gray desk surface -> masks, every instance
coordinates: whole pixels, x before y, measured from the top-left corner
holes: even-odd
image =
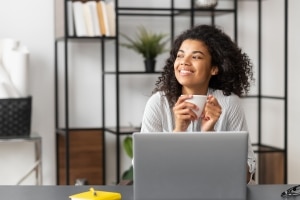
[[[91,186],[0,186],[0,199],[21,200],[69,200],[69,196],[76,193],[87,191]],[[283,191],[294,185],[252,185],[248,187],[248,200],[283,200],[280,195]],[[120,192],[122,195],[122,200],[133,200],[133,186],[93,186],[95,189],[100,190]],[[300,196],[297,197],[287,198],[293,200],[300,200]]]

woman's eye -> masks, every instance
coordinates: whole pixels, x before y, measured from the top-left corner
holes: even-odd
[[[201,59],[201,57],[199,56],[193,56],[193,59]]]
[[[184,56],[182,54],[178,54],[177,57],[178,58],[182,58]]]

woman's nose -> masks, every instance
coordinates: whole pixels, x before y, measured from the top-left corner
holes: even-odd
[[[183,65],[189,65],[189,60],[186,58],[184,58],[182,59],[180,64]]]

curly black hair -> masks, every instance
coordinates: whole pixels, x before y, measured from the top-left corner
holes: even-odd
[[[170,56],[166,61],[162,74],[158,79],[156,83],[156,87],[152,92],[163,91],[172,107],[175,104],[182,91],[182,85],[176,80],[174,69],[174,64],[179,49],[183,41],[189,39],[201,41],[205,43],[211,55],[212,60],[211,66],[218,66],[218,74],[212,77],[209,82],[209,88],[222,90],[224,95],[228,96],[233,93],[239,96],[249,93],[250,86],[250,82],[253,81],[252,63],[246,53],[243,53],[236,43],[231,40],[231,38],[220,29],[215,26],[207,25],[199,25],[185,31],[176,38],[173,44],[170,52]]]

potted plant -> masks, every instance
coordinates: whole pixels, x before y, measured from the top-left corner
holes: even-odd
[[[155,70],[156,57],[160,54],[167,51],[165,47],[168,41],[167,36],[167,34],[163,33],[154,33],[145,29],[143,26],[139,26],[141,27],[138,27],[138,32],[136,33],[136,37],[133,39],[126,35],[121,33],[120,35],[124,37],[127,41],[129,43],[120,43],[120,45],[133,50],[143,56],[146,69],[146,72],[154,72]]]

